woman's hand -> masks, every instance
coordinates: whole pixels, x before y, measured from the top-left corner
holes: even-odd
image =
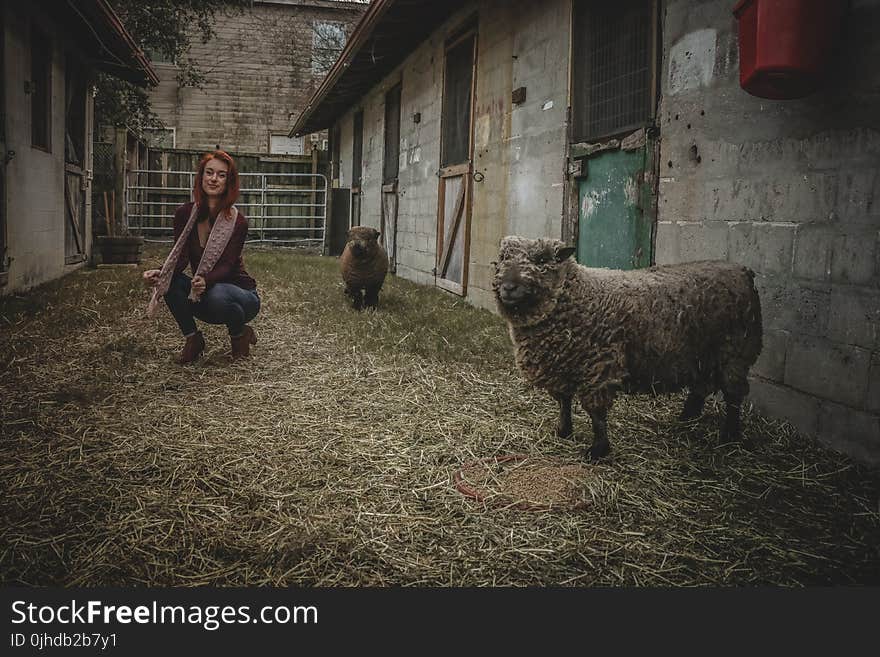
[[[143,278],[145,286],[150,287],[155,287],[158,283],[160,274],[160,270],[156,269],[148,270],[143,272]]]
[[[206,281],[202,276],[198,275],[199,276],[194,276],[191,283],[191,287],[197,296],[201,296],[204,292],[206,288]]]

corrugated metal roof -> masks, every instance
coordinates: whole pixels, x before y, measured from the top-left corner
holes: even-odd
[[[326,129],[414,50],[445,20],[464,5],[467,0],[374,0],[352,33],[339,58],[324,79],[291,130],[290,137]]]

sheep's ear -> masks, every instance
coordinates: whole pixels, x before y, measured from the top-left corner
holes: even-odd
[[[565,246],[561,247],[556,247],[555,252],[555,258],[557,262],[562,262],[573,255],[576,250],[576,247],[570,246]]]

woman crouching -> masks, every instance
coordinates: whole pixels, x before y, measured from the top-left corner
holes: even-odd
[[[225,152],[220,150],[204,155],[199,164],[193,190],[195,201],[179,206],[174,215],[174,246],[160,270],[148,270],[143,273],[145,284],[155,288],[147,312],[153,318],[157,312],[160,296],[164,299],[186,340],[177,362],[183,364],[193,362],[206,347],[203,336],[196,326],[196,319],[212,324],[226,324],[230,336],[233,360],[249,356],[250,345],[256,343],[255,333],[248,324],[257,314],[261,305],[254,280],[243,268],[242,251],[248,228],[246,217],[233,205],[239,196],[239,177],[233,158]],[[192,279],[183,272],[188,264],[193,274]]]

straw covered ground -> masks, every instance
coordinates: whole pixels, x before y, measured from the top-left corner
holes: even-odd
[[[622,397],[610,416],[613,455],[597,465],[583,463],[583,446],[592,436],[585,415],[576,416],[577,443],[554,437],[555,403],[519,378],[502,320],[443,293],[390,277],[380,299],[380,311],[359,314],[347,308],[335,258],[250,250],[245,258],[262,291],[263,309],[253,324],[259,337],[252,361],[232,364],[223,327],[206,327],[207,356],[190,368],[172,363],[182,341],[167,310],[156,321],[144,318],[147,293],[134,269],[84,270],[24,295],[0,299],[0,518],[0,569],[3,584],[84,586],[117,585],[494,586],[498,585],[661,586],[880,584],[880,522],[877,473],[796,435],[788,425],[746,413],[747,447],[717,445],[720,404],[709,404],[705,418],[686,426],[674,421],[683,397]],[[527,456],[538,465],[516,483],[576,495],[579,504],[530,507],[504,495],[465,496],[455,487],[456,475],[513,453]],[[157,266],[163,251],[150,248],[144,266]]]

